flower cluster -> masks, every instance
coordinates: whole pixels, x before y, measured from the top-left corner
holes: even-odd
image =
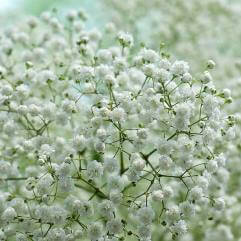
[[[103,1],[105,9],[111,17],[109,20],[113,21],[117,28],[121,27],[134,33],[135,38],[140,42],[145,42],[146,46],[162,50],[167,49],[171,53],[186,61],[189,61],[194,72],[201,72],[207,58],[211,58],[216,61],[208,61],[206,66],[213,69],[212,73],[215,85],[225,89],[221,95],[230,95],[229,87],[232,91],[233,103],[226,106],[226,111],[230,114],[236,114],[235,120],[240,124],[236,128],[236,138],[227,146],[224,142],[222,148],[226,150],[229,161],[228,168],[232,174],[227,189],[229,203],[225,213],[214,221],[205,222],[205,217],[193,220],[192,225],[192,236],[186,236],[187,240],[237,240],[241,237],[241,233],[239,228],[240,220],[236,213],[240,212],[240,186],[241,182],[240,155],[240,136],[241,130],[240,113],[240,66],[240,49],[237,41],[240,37],[240,29],[237,24],[240,17],[240,1],[216,0],[191,1],[173,0],[175,1],[156,0],[149,1],[139,0],[134,0],[126,4],[124,1],[112,0]],[[206,78],[210,78],[209,74],[205,74]],[[210,232],[205,235],[207,228]],[[226,234],[219,230],[225,230]],[[235,136],[233,130],[231,135]],[[216,63],[217,68],[214,68]]]
[[[123,1],[113,0],[105,0],[102,2],[104,10],[109,14],[109,21],[113,21],[117,28],[123,28],[134,33],[137,40],[143,42],[148,46],[157,49],[162,48],[164,44],[168,51],[176,56],[189,62],[195,71],[200,71],[207,58],[215,59],[219,67],[215,72],[215,78],[219,87],[227,87],[227,79],[240,77],[240,61],[238,56],[241,54],[238,42],[241,33],[239,27],[237,27],[238,19],[240,19],[240,1],[218,0],[188,1],[176,0],[171,1],[159,0],[153,0],[149,1],[141,0],[133,0],[127,4]]]
[[[191,218],[206,215],[206,220],[220,216],[225,208],[225,188],[228,181],[229,172],[225,167],[227,159],[223,146],[231,141],[235,136],[234,125],[237,117],[225,114],[221,107],[233,101],[228,90],[216,90],[212,80],[212,69],[216,65],[210,59],[200,75],[191,75],[188,63],[181,60],[170,61],[167,54],[163,54],[147,48],[135,46],[133,36],[126,32],[113,33],[109,25],[104,34],[95,29],[85,30],[84,23],[86,16],[84,12],[75,10],[68,13],[65,21],[61,22],[53,13],[45,12],[39,18],[31,17],[18,25],[8,28],[1,33],[0,44],[0,131],[0,172],[1,180],[0,203],[0,240],[32,241],[113,240],[133,240],[148,241],[157,237],[171,237],[175,240],[188,232]],[[219,227],[224,233],[226,227]]]

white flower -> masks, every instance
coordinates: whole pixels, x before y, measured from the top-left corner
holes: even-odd
[[[207,67],[208,69],[212,69],[215,68],[216,65],[214,61],[212,60],[208,60],[207,63]]]
[[[165,155],[161,155],[159,159],[159,163],[161,168],[165,170],[167,170],[172,166],[173,162],[172,160],[169,156]]]
[[[175,61],[171,67],[171,70],[172,74],[177,75],[182,75],[188,72],[189,70],[189,66],[187,62],[183,61]]]
[[[163,68],[159,69],[158,68],[155,74],[157,75],[154,77],[156,77],[158,81],[167,82],[171,80],[171,76],[170,72]]]
[[[137,171],[142,171],[144,169],[145,165],[146,165],[145,160],[141,159],[142,158],[138,158],[134,160],[132,164],[133,169]]]
[[[223,94],[225,98],[230,98],[231,96],[231,90],[226,88],[224,89],[223,90]]]
[[[109,172],[111,173],[115,172],[119,170],[119,166],[118,161],[114,158],[105,158],[104,161],[104,169]]]
[[[40,149],[41,156],[42,155],[51,156],[55,151],[53,147],[48,144],[43,144]]]
[[[155,201],[159,202],[163,200],[164,199],[164,195],[162,190],[156,190],[152,192],[152,200]]]
[[[203,192],[202,188],[198,187],[195,187],[191,189],[189,193],[189,198],[193,200],[197,200],[201,199],[203,195]]]
[[[99,177],[103,174],[103,167],[101,163],[96,161],[97,160],[92,160],[94,161],[89,162],[87,168],[87,175],[89,179],[91,179]]]
[[[93,207],[92,206],[90,202],[86,201],[82,201],[80,207],[79,214],[84,217],[89,217],[93,215],[94,213]]]
[[[164,189],[163,190],[164,198],[167,199],[173,196],[173,192],[174,192],[171,186],[166,186],[162,188]]]
[[[191,115],[190,110],[190,106],[187,104],[181,104],[176,107],[176,108],[175,125],[177,129],[182,130],[182,129],[186,129],[190,123],[190,117]]]
[[[64,223],[66,218],[67,218],[67,212],[62,207],[55,205],[57,206],[51,206],[49,209],[51,222],[53,222],[55,224],[62,224]]]
[[[103,141],[103,139],[104,141],[107,136],[106,130],[101,128],[97,130],[96,135],[99,139]]]
[[[117,108],[116,108],[110,113],[111,117],[112,120],[115,121],[121,121],[125,120],[126,116],[126,114],[124,110],[125,109],[123,109],[119,107]]]
[[[112,59],[112,53],[107,49],[100,49],[97,53],[98,60],[102,63],[109,63]]]
[[[214,111],[217,107],[218,106],[218,102],[216,98],[214,96],[210,95],[206,95],[203,101],[203,107],[206,114],[210,116],[214,113]]]
[[[154,64],[145,64],[143,67],[143,71],[147,77],[155,77],[157,72],[157,69]]]
[[[187,201],[184,202],[180,204],[180,209],[182,213],[183,213],[185,217],[192,217],[195,213],[195,206],[189,202]]]
[[[210,160],[207,164],[207,168],[206,166],[207,171],[209,171],[211,173],[216,172],[218,168],[218,163],[214,160]]]
[[[51,174],[47,173],[49,174],[47,174],[39,180],[38,181],[36,185],[37,193],[38,191],[39,195],[48,194],[51,190],[51,186],[54,181],[51,175]]]
[[[74,21],[72,20],[76,19],[78,14],[76,10],[72,10],[68,12],[66,16],[69,21]]]
[[[138,226],[138,233],[141,238],[141,240],[145,241],[144,240],[148,241],[146,240],[151,240],[151,225],[148,225],[142,224]]]
[[[201,79],[202,83],[206,84],[212,81],[212,77],[210,73],[207,71],[205,71],[202,76]]]
[[[99,152],[104,152],[105,148],[105,143],[101,141],[97,141],[94,146],[96,151]]]
[[[39,73],[38,73],[36,77],[37,81],[41,82],[39,83],[42,84],[40,83],[44,84],[48,83],[51,84],[51,82],[56,80],[57,78],[53,72],[48,70],[44,70],[42,71]]]
[[[166,216],[168,221],[172,222],[176,221],[180,219],[180,210],[178,206],[173,206],[169,208],[166,212]]]
[[[28,108],[29,113],[33,116],[36,116],[40,114],[41,112],[41,108],[38,106],[34,104],[32,104],[28,107],[29,109]]]
[[[139,177],[140,179],[141,172],[136,170],[134,167],[130,167],[128,170],[127,175],[129,181],[134,182],[138,181]]]
[[[1,176],[8,176],[10,174],[11,170],[11,168],[12,168],[10,163],[6,161],[2,160],[0,160],[0,170]]]
[[[91,30],[85,26],[86,16],[82,10],[69,11],[66,17],[67,25],[58,17],[54,11],[42,14],[41,18],[30,18],[11,27],[7,26],[0,34],[0,77],[1,81],[0,92],[0,175],[0,218],[1,222],[0,239],[25,241],[30,238],[35,241],[72,241],[82,239],[88,239],[94,241],[114,241],[138,237],[142,241],[149,241],[157,234],[164,238],[178,238],[187,231],[187,225],[193,221],[192,227],[206,228],[207,218],[212,215],[219,222],[232,223],[234,232],[239,222],[235,214],[239,213],[238,197],[240,196],[238,186],[231,186],[240,182],[238,165],[239,143],[238,118],[227,116],[222,108],[232,101],[229,89],[216,90],[209,71],[215,66],[210,60],[204,70],[195,66],[195,61],[191,62],[195,67],[189,72],[189,65],[182,60],[172,61],[175,56],[170,57],[160,42],[149,41],[145,46],[153,46],[157,51],[144,47],[139,32],[149,35],[143,28],[145,20],[140,21],[136,32],[138,43],[133,47],[133,36],[123,32],[116,33],[119,24],[109,26],[108,34],[104,35],[95,28]],[[158,24],[165,25],[161,32],[155,30],[155,20],[151,32],[154,38],[160,32],[163,40],[171,39],[167,44],[170,53],[177,38],[172,36],[172,31],[178,32],[178,38],[193,31],[182,31],[184,18],[176,12],[177,8],[167,9],[168,17],[164,14]],[[134,0],[127,3],[114,0],[112,4],[124,7],[122,12],[127,13],[134,6],[137,11],[131,11],[133,20],[144,15],[138,10],[142,5],[145,10],[145,1]],[[188,56],[192,52],[191,42],[200,38],[195,32],[195,38],[186,35],[184,45],[179,40],[174,52],[178,56],[184,50]],[[237,81],[231,81],[229,86],[233,91],[233,102],[227,110],[231,113],[236,113],[235,102],[239,97]],[[182,14],[193,13],[193,4],[179,2]],[[215,71],[215,75],[218,80],[226,71],[232,76],[232,65],[226,64],[228,70]],[[168,28],[168,19],[173,16],[178,16],[179,24],[172,23],[175,28]],[[163,227],[156,232],[155,221],[160,221]],[[199,80],[196,76],[196,70],[203,74]],[[220,65],[223,60],[214,55]],[[219,3],[217,14],[224,5]],[[165,10],[168,3],[161,0]],[[199,23],[203,26],[202,18],[197,18]],[[200,40],[198,46],[207,45]],[[220,232],[225,233],[225,229],[220,227]],[[203,37],[207,34],[202,27]],[[191,236],[184,236],[180,239],[187,239]],[[225,9],[227,15],[231,8]],[[223,200],[227,201],[228,210]],[[198,7],[204,5],[202,0]],[[133,23],[125,29],[132,28]],[[227,198],[227,191],[231,197]]]
[[[186,233],[187,232],[187,228],[186,223],[184,220],[180,220],[177,222],[173,225],[172,225],[170,229],[173,231],[171,232],[178,234],[178,235],[182,235]]]
[[[151,223],[155,216],[155,214],[152,208],[148,207],[144,207],[139,209],[137,214],[139,222],[146,225],[151,224]]]
[[[122,231],[123,225],[121,221],[122,220],[116,219],[111,219],[111,220],[107,222],[106,226],[108,231],[112,234],[116,234],[114,235],[118,234]]]
[[[192,81],[192,77],[190,73],[185,73],[182,78],[182,81],[185,83],[190,83]]]
[[[58,182],[59,191],[61,192],[65,192],[67,193],[72,191],[73,189],[74,184],[73,183],[73,179],[72,181],[71,177],[68,177],[60,176]]]
[[[95,75],[94,73],[94,69],[92,67],[86,66],[81,66],[80,68],[79,66],[78,73],[78,77],[79,77],[81,81],[87,81],[91,80],[94,76]]]
[[[114,211],[114,207],[112,202],[108,200],[105,200],[101,202],[98,207],[98,212],[99,210],[100,215],[108,219],[112,218],[113,216]]]
[[[102,228],[103,228],[101,224],[96,222],[92,223],[91,223],[88,228],[88,234],[89,238],[93,241],[96,241],[101,238],[101,237],[103,233]]]
[[[30,92],[29,87],[26,85],[22,84],[16,87],[17,94],[20,96],[18,97],[27,98]]]
[[[51,230],[50,231],[48,235],[49,239],[52,241],[62,241],[66,240],[65,238],[66,236],[65,231],[61,228],[55,228]]]
[[[74,148],[75,146],[76,151],[80,151],[80,152],[84,150],[86,146],[86,140],[84,136],[82,135],[78,135],[74,138],[73,142]]]
[[[129,74],[128,72],[130,80],[134,82],[132,83],[143,83],[146,77],[144,73],[142,71],[135,68],[132,68],[129,70]]]
[[[217,198],[219,199],[215,199],[214,204],[214,208],[219,211],[222,211],[225,207],[225,202],[223,198]]]
[[[11,85],[7,84],[7,85],[2,86],[1,91],[2,95],[7,96],[8,96],[12,95],[13,91],[13,87],[12,89]]]
[[[158,151],[161,155],[170,154],[173,150],[174,146],[174,142],[161,139],[158,144],[157,151],[158,149]]]
[[[129,34],[121,31],[121,32],[118,33],[118,39],[121,45],[123,45],[123,47],[131,47],[133,44],[133,37]]]
[[[124,183],[121,177],[117,175],[112,175],[108,177],[108,181],[107,181],[109,189],[111,190],[115,190],[116,189],[120,191],[122,191],[124,187]]]
[[[145,48],[141,50],[140,55],[142,56],[143,60],[145,60],[147,62],[153,63],[157,61],[159,57],[157,53],[153,50],[151,49],[147,49]]]
[[[112,203],[115,204],[120,204],[121,201],[123,197],[123,194],[118,190],[115,190],[111,191],[109,196]]]
[[[8,207],[3,213],[1,216],[2,220],[9,222],[13,221],[14,219],[17,215],[17,214],[14,208],[10,207]]]
[[[95,88],[93,84],[91,83],[84,83],[83,86],[83,91],[86,93],[94,93],[95,92]]]
[[[218,166],[223,167],[225,166],[227,161],[225,156],[222,152],[221,154],[215,157],[215,160],[218,164]]]

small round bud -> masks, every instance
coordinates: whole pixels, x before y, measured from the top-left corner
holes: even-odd
[[[214,61],[212,60],[208,60],[207,63],[206,67],[207,65],[207,69],[211,69],[215,68],[216,65]]]
[[[202,76],[201,78],[201,82],[204,84],[206,84],[210,82],[211,80],[212,82],[212,77],[210,73],[207,71],[205,71]]]

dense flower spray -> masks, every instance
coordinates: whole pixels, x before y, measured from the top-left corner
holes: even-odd
[[[239,41],[240,37],[240,29],[238,19],[240,19],[240,1],[218,0],[189,1],[175,0],[171,1],[159,0],[143,1],[145,0],[134,0],[127,3],[123,1],[113,0],[106,0],[102,2],[106,11],[111,17],[112,24],[107,26],[115,26],[130,31],[134,34],[136,40],[157,50],[164,45],[168,51],[183,60],[190,62],[192,72],[202,71],[206,59],[213,58],[215,62],[210,61],[206,64],[210,67],[215,67],[212,73],[215,85],[222,88],[229,88],[232,90],[233,103],[226,106],[226,111],[230,114],[234,114],[239,117],[235,140],[230,143],[227,149],[227,153],[229,161],[227,167],[232,173],[227,189],[229,198],[228,204],[225,213],[214,220],[206,222],[198,217],[192,223],[192,236],[187,236],[187,240],[203,240],[207,241],[224,240],[238,240],[241,236],[240,227],[240,218],[235,214],[240,212],[240,186],[241,182],[240,155],[240,135],[241,131],[240,114],[240,53]],[[229,95],[230,91],[225,89],[223,94]],[[227,178],[227,175],[223,173],[220,178]],[[228,135],[235,136],[232,130]],[[220,188],[224,188],[221,184]],[[208,79],[208,74],[205,74]]]
[[[234,135],[235,116],[227,116],[221,107],[233,101],[228,90],[216,90],[213,84],[211,72],[215,63],[209,60],[201,75],[191,75],[188,63],[181,60],[170,61],[167,54],[161,50],[157,52],[142,46],[136,46],[131,34],[123,32],[113,33],[109,25],[104,34],[95,29],[87,31],[84,27],[85,14],[82,10],[69,12],[65,21],[61,22],[53,13],[43,13],[40,18],[31,17],[17,26],[10,27],[1,33],[0,46],[0,74],[1,78],[0,95],[0,153],[1,157],[0,166],[1,181],[0,206],[1,240],[67,241],[78,240],[139,240],[143,241],[167,238],[178,239],[189,232],[190,219],[205,215],[206,220],[221,215],[225,207],[225,188],[229,173],[226,167],[226,149],[222,147],[229,144]]]
[[[164,43],[169,52],[180,58],[190,62],[192,69],[196,72],[201,70],[207,58],[214,59],[218,67],[214,72],[214,76],[217,81],[216,85],[223,87],[229,85],[226,79],[237,78],[240,76],[240,50],[238,40],[240,37],[240,27],[236,26],[240,18],[240,1],[218,0],[187,1],[179,0],[168,1],[162,0],[152,0],[148,1],[142,0],[133,0],[128,2],[116,0],[104,0],[102,3],[104,11],[108,13],[109,18],[117,28],[121,28],[132,32],[138,42],[143,42],[148,46],[157,49]]]

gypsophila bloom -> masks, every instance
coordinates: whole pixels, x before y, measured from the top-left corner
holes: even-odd
[[[107,222],[107,230],[112,234],[118,234],[122,231],[122,227],[123,225],[121,221],[122,220],[117,219],[113,219]]]
[[[87,174],[88,178],[92,179],[95,178],[99,177],[101,176],[103,172],[103,168],[100,162],[99,164],[95,159],[94,161],[90,162],[87,167]]]
[[[100,223],[93,223],[89,226],[88,230],[89,238],[94,241],[98,240],[102,235],[102,225],[101,227]]]
[[[164,199],[164,195],[162,190],[155,190],[157,191],[153,191],[152,194],[152,200],[155,201],[162,201]]]
[[[177,235],[182,235],[187,232],[187,229],[186,224],[184,220],[181,220],[179,221],[172,226],[171,227],[172,232],[176,234]]]
[[[154,218],[154,214],[155,215],[153,211],[150,207],[146,207],[139,209],[138,214],[137,214],[139,219],[139,223],[140,222],[144,224],[150,224]]]
[[[13,221],[13,220],[17,215],[16,210],[15,212],[14,208],[10,207],[6,209],[2,214],[1,219],[8,222]]]
[[[84,23],[87,18],[82,10],[73,10],[68,13],[63,21],[50,13],[43,13],[40,18],[30,18],[2,32],[0,40],[0,75],[1,79],[0,94],[0,175],[0,221],[1,225],[0,236],[2,240],[64,241],[91,240],[138,240],[145,241],[156,240],[155,234],[159,237],[185,238],[193,219],[201,217],[206,223],[211,215],[218,218],[231,202],[227,202],[226,191],[229,174],[227,151],[223,146],[235,139],[235,123],[237,118],[226,115],[222,108],[232,102],[229,89],[219,90],[214,87],[210,71],[215,65],[209,61],[207,69],[202,72],[201,77],[192,72],[187,62],[181,60],[171,61],[167,54],[136,44],[131,34],[123,32],[116,33],[115,26],[109,25],[104,35],[99,30],[86,28]]]
[[[104,169],[109,172],[111,173],[115,172],[119,170],[119,166],[118,161],[114,158],[112,158],[108,157],[104,159]]]
[[[182,75],[186,74],[189,70],[189,67],[187,63],[183,61],[175,61],[172,66],[171,69],[172,74],[177,75]]]
[[[133,45],[133,38],[130,34],[123,32],[119,32],[118,35],[118,40],[119,40],[121,45],[124,47],[129,47]]]

